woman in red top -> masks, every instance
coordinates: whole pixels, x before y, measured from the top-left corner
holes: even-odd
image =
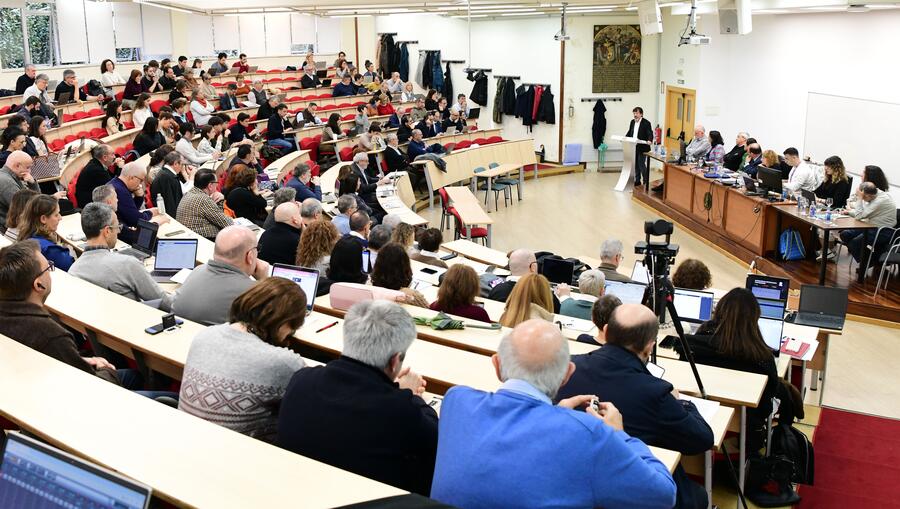
[[[382,94],[377,107],[377,111],[378,115],[391,115],[395,113],[395,109],[391,103],[391,97],[388,95]]]
[[[430,309],[479,321],[491,323],[491,319],[485,309],[475,304],[475,297],[479,295],[480,289],[480,280],[474,269],[468,265],[460,264],[454,264],[445,274],[438,292],[438,299],[430,305]]]

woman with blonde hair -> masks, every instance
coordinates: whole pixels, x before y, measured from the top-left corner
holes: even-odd
[[[507,300],[505,309],[500,319],[500,323],[506,327],[514,327],[523,322],[530,319],[541,319],[552,321],[554,307],[552,294],[549,281],[541,274],[528,274],[519,279],[514,286],[512,291]]]
[[[391,236],[391,242],[399,244],[405,248],[408,251],[413,248],[415,237],[415,229],[413,226],[406,223],[400,223],[393,229]]]
[[[296,260],[295,264],[299,266],[317,269],[321,275],[326,274],[330,264],[330,255],[340,237],[338,230],[330,221],[316,221],[303,228],[296,253]]]

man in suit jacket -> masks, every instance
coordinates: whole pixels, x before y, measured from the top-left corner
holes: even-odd
[[[237,109],[241,107],[241,106],[235,93],[236,89],[237,89],[236,84],[232,83],[227,86],[227,93],[220,95],[220,111],[228,110]]]
[[[713,446],[713,432],[692,402],[679,399],[677,390],[668,382],[651,374],[646,367],[654,346],[658,331],[658,319],[650,309],[640,304],[622,304],[613,310],[605,329],[606,346],[587,354],[572,356],[576,371],[566,384],[560,388],[558,399],[583,394],[601,394],[626,415],[625,432],[649,445],[677,451],[685,455],[701,454]],[[702,487],[688,478],[680,465],[673,476],[678,487],[676,509],[698,509],[707,507],[707,495]]]
[[[626,137],[635,137],[643,141],[651,142],[653,138],[653,131],[651,123],[646,119],[643,118],[643,109],[640,107],[634,107],[633,112],[634,117],[630,124]],[[646,154],[650,149],[650,145],[638,144],[636,148],[635,167],[635,187],[640,186],[643,179],[649,187],[649,165]]]
[[[120,170],[124,164],[123,159],[117,157],[109,145],[101,144],[91,148],[92,158],[78,175],[75,190],[76,203],[78,207],[83,207],[91,202],[91,196],[94,188],[101,186],[109,182],[114,177],[107,168],[114,163]]]
[[[308,65],[303,68],[305,72],[301,79],[301,87],[304,89],[315,88],[322,85],[317,75],[315,66]]]
[[[438,419],[436,413],[421,397],[425,389],[425,382],[421,376],[402,366],[405,353],[417,335],[411,316],[400,305],[386,301],[364,301],[352,306],[345,316],[342,356],[324,366],[303,369],[296,372],[289,383],[280,407],[277,445],[294,452],[396,487],[426,496],[430,494],[438,436]]]
[[[509,257],[509,267],[510,275],[503,282],[498,284],[492,288],[488,295],[489,299],[502,302],[506,302],[516,283],[521,277],[531,273],[537,273],[538,266],[534,252],[524,249],[519,249],[512,252]],[[556,293],[564,296],[568,296],[570,292],[567,284],[560,284],[553,296],[554,308],[554,313],[559,313],[561,303]]]
[[[446,269],[448,266],[444,261],[440,259],[440,255],[438,251],[440,247],[442,239],[442,233],[439,229],[433,228],[428,228],[420,234],[418,242],[419,251],[409,256],[411,259],[430,265],[441,267]]]
[[[360,152],[354,155],[351,170],[359,178],[360,186],[357,194],[372,208],[380,207],[377,202],[376,191],[378,185],[382,185],[388,183],[390,179],[381,175],[377,168],[369,164],[369,158],[366,153]]]
[[[422,167],[411,166],[409,158],[399,149],[399,138],[396,133],[391,133],[387,135],[387,146],[383,153],[383,156],[388,168],[388,172],[401,171],[406,171],[410,179],[410,183],[414,190],[420,190],[427,187],[425,180],[425,176]]]
[[[348,221],[349,228],[350,230],[347,236],[360,243],[360,244],[364,250],[368,248],[368,237],[371,227],[371,218],[365,211],[358,210],[351,214]]]
[[[739,168],[745,154],[746,153],[747,143],[749,136],[747,132],[739,132],[736,138],[736,145],[723,157],[723,165],[728,169],[732,171],[737,171]]]
[[[185,169],[181,154],[173,151],[165,156],[163,168],[159,171],[151,184],[151,202],[155,207],[159,207],[158,196],[161,195],[163,199],[165,209],[168,215],[176,214],[183,195],[181,176]]]
[[[442,403],[437,454],[431,498],[456,507],[476,508],[499,507],[540,507],[671,508],[675,501],[676,487],[666,467],[654,457],[645,444],[623,432],[622,416],[611,401],[598,402],[599,411],[589,405],[595,397],[587,393],[552,404],[557,391],[571,377],[575,367],[569,360],[568,343],[554,324],[541,320],[528,320],[517,326],[502,341],[492,360],[498,379],[503,383],[496,392],[490,393],[458,385],[447,392]]]
[[[259,258],[271,264],[278,263],[293,265],[295,261],[297,248],[300,240],[302,223],[299,203],[293,201],[279,204],[273,213],[275,225],[260,236],[258,254]]]

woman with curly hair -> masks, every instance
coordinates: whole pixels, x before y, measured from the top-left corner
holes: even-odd
[[[304,267],[317,269],[323,275],[327,273],[330,263],[330,256],[333,249],[340,237],[338,230],[330,221],[316,221],[303,228],[296,253],[296,265]]]
[[[686,259],[677,267],[673,275],[672,280],[674,287],[695,290],[704,290],[712,286],[712,281],[711,274],[708,268],[702,261],[695,259]]]

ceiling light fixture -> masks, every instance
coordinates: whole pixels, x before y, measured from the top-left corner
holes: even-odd
[[[134,3],[146,5],[154,7],[161,8],[188,14],[196,14],[196,12],[181,8],[147,1],[145,0],[132,0]]]

